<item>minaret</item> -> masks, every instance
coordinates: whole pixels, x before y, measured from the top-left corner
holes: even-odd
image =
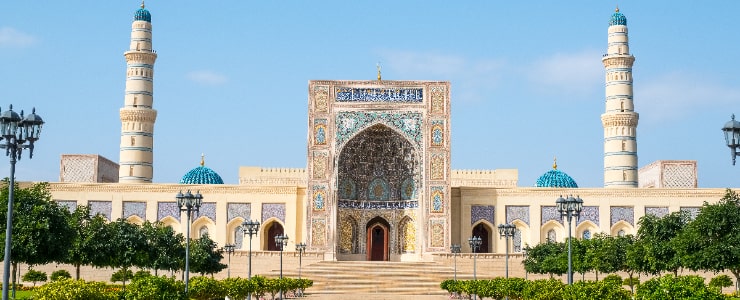
[[[601,58],[606,71],[606,82],[605,87],[606,101],[606,111],[601,116],[604,132],[604,187],[638,187],[638,174],[637,167],[638,163],[636,133],[639,116],[634,110],[633,97],[633,87],[632,68],[635,58],[629,53],[627,19],[617,8],[615,12],[611,17],[608,30],[608,52]]]
[[[121,131],[119,183],[151,183],[153,175],[153,133],[157,112],[152,108],[153,100],[153,68],[157,56],[152,47],[151,15],[142,1],[141,8],[136,11],[132,25],[130,48],[124,54],[127,64],[125,99],[124,107],[120,109]]]

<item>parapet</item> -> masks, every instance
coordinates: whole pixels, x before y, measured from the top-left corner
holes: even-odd
[[[451,187],[480,187],[503,188],[512,188],[517,186],[518,182],[518,169],[498,169],[496,170],[452,170],[451,183]]]
[[[239,185],[264,186],[305,186],[307,178],[306,175],[306,170],[302,168],[272,168],[250,167],[239,167]]]

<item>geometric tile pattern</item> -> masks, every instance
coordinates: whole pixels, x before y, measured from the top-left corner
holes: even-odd
[[[680,207],[680,211],[688,213],[690,220],[694,220],[699,213],[701,209],[701,207]]]
[[[610,207],[611,219],[611,227],[615,224],[620,221],[624,221],[634,226],[634,207]]]
[[[667,164],[664,166],[663,183],[663,187],[670,188],[691,188],[695,187],[696,180],[695,173],[695,165],[685,164]]]
[[[239,217],[246,221],[251,219],[251,203],[227,203],[227,222],[229,222],[235,218]]]
[[[285,224],[285,205],[281,203],[264,203],[262,206],[262,221],[263,223],[270,218],[274,217],[280,220]]]
[[[107,220],[111,221],[112,203],[111,201],[89,201],[88,204],[90,205],[91,211],[91,215],[94,216],[98,214],[100,214],[104,216]]]
[[[506,223],[512,224],[511,223],[516,220],[520,220],[529,226],[529,206],[506,206]]]
[[[336,145],[340,146],[357,132],[366,127],[370,124],[379,121],[389,127],[397,129],[405,135],[408,139],[421,148],[421,144],[422,134],[421,130],[422,120],[422,114],[409,112],[398,113],[378,112],[341,112],[336,115]]]
[[[336,92],[336,102],[396,102],[417,103],[423,101],[423,88],[363,88],[337,87]]]
[[[481,220],[486,220],[491,224],[495,224],[494,219],[495,206],[473,205],[471,208],[471,219],[470,221],[471,225]]]
[[[562,224],[563,224],[563,219],[556,206],[542,206],[541,209],[542,225],[552,220],[556,221]]]
[[[180,210],[176,202],[158,202],[158,207],[157,220],[160,221],[165,218],[169,216],[174,218],[180,222]]]
[[[669,214],[669,208],[667,207],[645,207],[645,215],[652,215],[658,217],[656,218],[661,218],[664,216]]]
[[[146,202],[139,202],[123,201],[123,218],[126,219],[131,216],[135,215],[142,219],[142,220],[146,220]]]
[[[197,217],[204,216],[210,218],[215,224],[216,220],[216,203],[202,203],[198,211],[197,216]]]
[[[77,201],[71,200],[72,201],[66,200],[56,200],[57,204],[68,209],[70,212],[74,212],[77,208]]]
[[[589,221],[593,222],[596,226],[600,226],[599,223],[599,207],[597,206],[583,206],[580,216],[578,220],[577,224],[580,224],[585,221]]]

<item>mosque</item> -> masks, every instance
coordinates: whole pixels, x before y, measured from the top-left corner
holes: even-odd
[[[60,166],[60,182],[50,183],[53,199],[72,209],[79,205],[91,205],[92,211],[112,220],[123,218],[130,222],[159,221],[184,233],[188,225],[175,200],[175,195],[182,190],[200,191],[203,202],[191,225],[193,239],[208,233],[219,245],[235,244],[238,251],[276,251],[274,237],[284,232],[292,243],[305,243],[307,252],[328,261],[432,261],[450,252],[452,244],[460,244],[463,252],[471,252],[467,239],[472,236],[481,237],[481,253],[505,253],[506,245],[497,232],[497,225],[507,223],[517,226],[510,251],[521,252],[522,247],[548,241],[564,241],[570,225],[562,220],[554,204],[560,196],[577,195],[584,200],[582,214],[570,229],[577,238],[588,238],[597,233],[616,235],[635,234],[638,219],[647,214],[661,216],[678,210],[696,214],[704,202],[715,202],[723,196],[724,189],[698,189],[696,161],[656,161],[638,170],[637,137],[638,114],[633,103],[632,69],[635,58],[629,51],[627,19],[618,9],[609,18],[607,51],[601,58],[605,69],[605,110],[601,117],[604,133],[604,188],[579,188],[575,180],[558,168],[557,162],[534,183],[519,183],[517,169],[479,170],[451,170],[451,83],[446,81],[399,81],[383,80],[379,71],[375,80],[311,80],[308,84],[308,134],[305,169],[239,167],[239,184],[224,184],[222,178],[205,164],[205,160],[182,177],[180,183],[153,183],[154,129],[157,115],[153,99],[153,70],[158,54],[153,50],[151,14],[143,5],[134,15],[129,49],[124,53],[127,64],[124,103],[120,111],[121,128],[120,155],[118,164],[98,155],[63,154]],[[254,239],[243,236],[241,223],[249,220],[259,221],[261,225]]]

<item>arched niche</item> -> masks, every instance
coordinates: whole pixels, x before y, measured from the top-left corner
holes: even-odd
[[[471,232],[470,237],[476,236],[481,239],[481,243],[480,247],[476,253],[490,253],[493,248],[493,233],[498,231],[492,229],[495,227],[487,221],[483,220],[475,223],[472,228]],[[469,243],[467,247],[470,247]]]
[[[540,237],[540,243],[549,242],[547,241],[556,242],[561,242],[565,240],[565,229],[562,224],[554,220],[551,220],[542,225],[540,232],[541,236]],[[551,236],[551,232],[555,234],[555,240],[550,240]]]
[[[269,251],[278,251],[281,249],[276,246],[275,238],[277,235],[281,235],[285,233],[284,224],[278,219],[273,217],[266,220],[260,228],[262,239],[261,238],[262,244],[260,248]]]

